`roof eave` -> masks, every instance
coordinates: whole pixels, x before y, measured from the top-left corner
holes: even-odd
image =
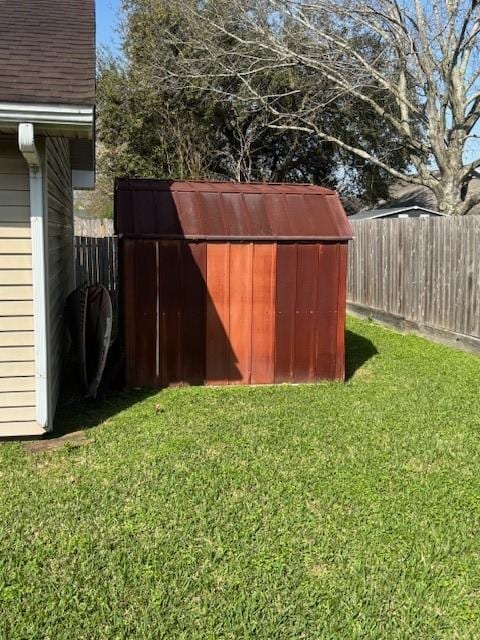
[[[69,136],[93,139],[94,133],[94,107],[90,105],[76,105],[0,102],[0,129],[16,129],[19,123],[27,122],[35,125],[46,132],[55,132],[55,135],[63,134]]]

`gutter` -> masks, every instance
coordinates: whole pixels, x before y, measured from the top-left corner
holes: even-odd
[[[6,123],[10,123],[14,124],[20,122],[30,123],[33,122],[44,125],[71,126],[75,126],[75,128],[83,128],[90,134],[89,137],[93,137],[94,112],[94,108],[90,106],[82,106],[51,104],[36,104],[10,103],[0,102],[0,121]]]
[[[45,238],[44,209],[44,194],[42,164],[41,158],[35,145],[34,128],[32,123],[19,123],[18,128],[18,146],[29,167],[30,197],[30,213],[32,244],[33,311],[34,319],[35,384],[36,404],[36,422],[46,431],[50,430],[49,419],[47,341],[46,264],[45,250],[46,244]]]

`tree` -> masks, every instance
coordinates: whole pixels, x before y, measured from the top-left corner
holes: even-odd
[[[278,130],[303,132],[336,147],[347,157],[359,159],[361,172],[365,169],[428,188],[435,194],[440,211],[461,216],[480,201],[480,194],[468,193],[468,185],[480,164],[479,158],[465,162],[468,145],[477,137],[476,129],[480,116],[480,0],[248,0],[217,0],[213,3],[171,0],[170,4],[188,27],[188,50],[183,35],[168,28],[158,35],[177,51],[178,58],[175,70],[166,68],[158,56],[153,55],[159,77],[174,84],[181,82],[219,93],[229,100],[248,100],[257,106],[261,105],[272,115],[267,125]],[[261,80],[273,70],[290,74],[291,84],[282,91],[271,91]],[[350,123],[342,128],[331,126],[330,115],[336,110],[350,109]],[[403,152],[409,160],[403,167],[400,160]]]
[[[277,181],[309,181],[340,189],[351,200],[361,197],[370,202],[387,195],[389,175],[382,167],[369,163],[319,136],[317,132],[321,126],[343,134],[352,142],[361,138],[365,147],[374,153],[388,140],[385,156],[390,164],[400,170],[405,168],[408,160],[403,148],[398,142],[395,131],[379,121],[373,108],[362,109],[361,117],[351,117],[359,112],[357,99],[345,95],[309,114],[316,127],[279,126],[278,112],[299,114],[308,108],[307,94],[331,95],[330,81],[321,78],[316,70],[305,66],[270,65],[256,71],[248,83],[240,73],[224,73],[223,62],[204,55],[204,44],[213,56],[212,43],[203,43],[195,13],[199,8],[190,0],[184,0],[189,5],[161,0],[123,0],[124,38],[122,59],[102,58],[99,66],[98,83],[98,136],[104,150],[98,168],[109,176],[122,175],[167,178],[190,178]],[[246,39],[250,25],[237,20],[238,14],[233,11],[230,15],[229,30],[233,35],[216,32],[211,25],[207,35],[226,51],[241,58],[242,52],[234,50],[239,38]],[[220,11],[228,13],[228,5],[211,0],[204,4],[204,18],[210,19]],[[262,99],[252,99],[252,87],[262,94]],[[291,90],[300,85],[304,91]]]

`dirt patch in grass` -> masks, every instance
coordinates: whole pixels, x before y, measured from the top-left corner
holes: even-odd
[[[27,441],[22,444],[26,452],[32,454],[56,450],[67,445],[74,447],[82,446],[90,443],[91,441],[87,436],[85,432],[81,430],[63,435],[58,437],[54,437],[37,440]]]

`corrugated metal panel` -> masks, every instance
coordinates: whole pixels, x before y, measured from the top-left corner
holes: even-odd
[[[317,316],[318,268],[318,247],[314,244],[303,244],[298,246],[296,299],[295,312],[294,377],[295,382],[307,382],[315,379],[315,353],[316,329],[318,325]]]
[[[140,240],[124,239],[122,243],[122,319],[128,387],[160,387],[175,384],[252,384],[282,382],[307,382],[324,379],[344,379],[344,340],[346,243],[214,243],[151,239]]]
[[[178,239],[231,241],[238,240],[345,240],[351,237],[351,229],[337,194],[333,191],[312,185],[255,183],[237,183],[185,182],[123,179],[116,182],[115,228],[117,233],[130,237],[152,237]]]
[[[205,243],[181,243],[182,263],[181,271],[182,275],[182,326],[183,380],[189,384],[202,384],[205,379],[205,360],[206,346],[205,342],[206,320],[206,269],[207,247]]]
[[[208,244],[207,249],[207,277],[206,281],[207,289],[206,343],[206,382],[213,384],[224,384],[228,382],[229,374],[229,365],[231,358],[228,336],[230,332],[229,322],[230,286],[229,278],[230,244]]]
[[[294,378],[295,317],[297,286],[297,266],[298,244],[282,244],[277,246],[277,269],[276,273],[277,283],[276,306],[275,361],[275,382],[279,383],[288,382],[293,382]]]
[[[230,258],[229,273],[230,277],[229,288],[230,297],[229,304],[229,339],[232,356],[229,368],[229,384],[250,384],[252,364],[252,315],[253,309],[252,305],[253,273],[253,255],[254,245],[250,243],[240,244],[230,244]]]
[[[276,288],[276,256],[277,244],[255,244],[253,256],[252,318],[252,354],[251,383],[256,384],[272,383],[274,379],[275,313]]]
[[[336,358],[343,358],[343,347],[344,331],[341,335],[343,344],[337,344],[338,308],[341,303],[340,298],[343,288],[340,280],[339,257],[339,247],[335,245],[323,245],[318,246],[319,254],[319,285],[317,301],[317,320],[316,363],[316,379],[330,379],[336,377]]]
[[[162,374],[163,384],[176,384],[183,381],[182,357],[183,353],[181,337],[181,264],[180,243],[173,241],[162,241],[160,245],[159,272],[160,325],[159,329],[160,341],[160,357],[159,364]]]

